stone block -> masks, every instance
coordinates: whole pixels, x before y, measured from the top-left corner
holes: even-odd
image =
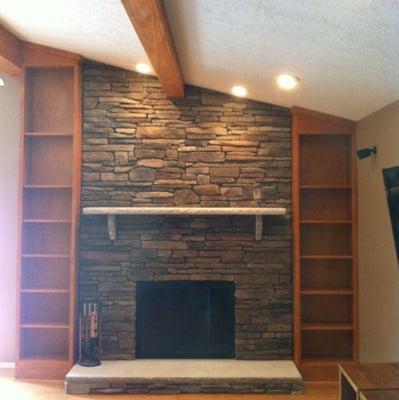
[[[187,248],[187,244],[185,242],[173,241],[142,241],[142,247],[145,248],[160,249],[183,250]]]
[[[136,193],[136,197],[141,198],[166,198],[173,197],[173,193],[167,192],[160,192],[154,191],[150,191],[148,192],[138,192]]]
[[[114,159],[114,154],[111,152],[106,152],[88,151],[84,151],[83,154],[83,161],[86,162],[94,162],[113,161]]]
[[[243,258],[244,254],[244,252],[240,250],[224,250],[223,252],[222,250],[221,258],[222,262],[228,263],[235,262],[241,262]]]
[[[142,160],[138,160],[137,164],[142,167],[157,168],[155,169],[162,168],[164,165],[164,160],[160,159],[140,159]]]
[[[193,190],[189,189],[180,189],[175,191],[174,200],[175,205],[194,204],[200,203],[199,202],[199,197]]]
[[[210,162],[208,163],[219,162],[224,161],[225,157],[224,153],[222,152],[205,152],[197,151],[195,152],[184,153],[179,153],[178,156],[179,160],[185,161],[188,162]]]
[[[123,173],[117,173],[105,172],[100,174],[101,181],[127,181],[128,177],[128,175]]]
[[[202,195],[218,195],[220,192],[219,186],[214,184],[205,184],[201,185],[197,185],[193,187],[193,189],[197,194]]]
[[[184,129],[179,129],[160,126],[139,126],[137,129],[136,134],[138,138],[147,139],[179,139],[185,137],[185,133]]]
[[[219,167],[211,167],[209,172],[211,177],[238,177],[240,174],[240,170],[238,166],[223,166]]]
[[[149,168],[142,167],[139,167],[132,169],[130,173],[129,174],[129,180],[133,182],[140,181],[144,181],[153,182],[155,179],[155,173],[153,169]]]
[[[210,91],[202,90],[201,93],[201,104],[205,106],[220,106],[225,104],[231,102],[232,98],[232,97],[225,94]]]

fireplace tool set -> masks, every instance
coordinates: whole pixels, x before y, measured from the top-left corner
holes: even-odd
[[[91,303],[83,303],[82,312],[80,316],[79,353],[79,364],[86,367],[97,366],[101,364],[100,335],[100,317],[97,304]]]

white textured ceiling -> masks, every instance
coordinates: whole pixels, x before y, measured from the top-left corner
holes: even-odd
[[[286,106],[296,105],[357,120],[399,98],[399,0],[168,0],[164,0],[186,83],[226,92],[236,83],[248,87],[250,98]],[[79,53],[88,58],[131,69],[138,62],[147,60],[143,49],[119,0],[0,0],[0,21],[23,39]],[[275,85],[275,77],[285,71],[301,78],[301,85],[291,93],[282,91]]]
[[[131,69],[139,62],[148,62],[148,59],[140,42],[122,5],[120,0],[0,0],[0,22],[22,39],[32,42],[74,52],[93,60]]]
[[[354,119],[358,119],[399,98],[399,1],[394,0],[174,0],[166,0],[168,15],[186,81],[195,84],[227,92],[233,84],[240,83],[248,87],[250,97],[287,106],[296,105]],[[274,77],[283,72],[289,72],[303,79],[299,88],[291,92],[283,92],[276,87]]]

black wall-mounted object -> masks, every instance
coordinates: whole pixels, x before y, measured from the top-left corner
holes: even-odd
[[[138,282],[136,289],[136,358],[171,358],[182,359],[231,358],[235,358],[234,321],[234,283],[225,281],[170,281],[166,282]]]
[[[383,169],[383,175],[386,193],[390,215],[391,222],[394,238],[396,250],[397,257],[399,261],[399,166],[397,167]]]
[[[359,159],[363,159],[368,157],[372,155],[376,155],[377,153],[377,148],[378,147],[374,146],[371,148],[367,148],[361,149],[356,152]]]

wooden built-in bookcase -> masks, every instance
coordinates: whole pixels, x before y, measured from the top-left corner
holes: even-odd
[[[80,189],[81,131],[81,80],[80,57],[71,54],[26,43],[24,47],[24,60],[22,88],[20,222],[20,234],[18,280],[17,347],[16,378],[63,378],[72,365],[75,357],[76,313],[76,268]]]
[[[338,363],[349,362],[358,360],[358,297],[357,250],[355,130],[355,122],[348,120],[334,117],[298,108],[292,108],[293,147],[293,222],[294,244],[294,350],[295,360],[306,380],[338,380]]]

